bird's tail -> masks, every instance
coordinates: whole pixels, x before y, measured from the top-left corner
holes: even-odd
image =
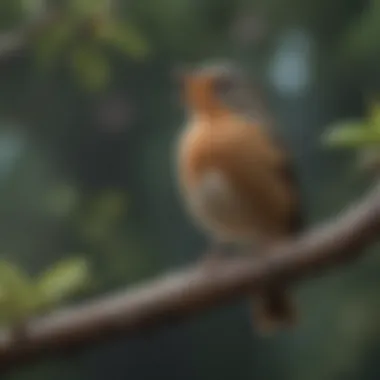
[[[271,290],[266,290],[258,295],[253,299],[253,310],[254,326],[261,334],[270,334],[280,329],[292,328],[297,323],[297,316],[296,307],[292,299],[289,295],[286,290],[280,289],[269,289]]]

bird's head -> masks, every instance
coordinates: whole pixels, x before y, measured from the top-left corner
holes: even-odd
[[[232,63],[220,63],[218,64],[207,64],[191,69],[180,69],[176,74],[176,79],[180,84],[182,96],[186,107],[191,111],[202,113],[218,113],[226,111],[243,111],[254,108],[260,100],[259,93],[255,94],[255,88],[253,88],[251,80],[243,69]]]

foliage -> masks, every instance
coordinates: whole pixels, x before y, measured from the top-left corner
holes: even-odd
[[[380,106],[378,102],[373,102],[370,110],[369,115],[366,119],[353,121],[341,121],[330,126],[324,137],[324,142],[329,146],[335,148],[355,150],[357,154],[357,164],[359,169],[374,172],[378,172],[380,165]]]
[[[94,2],[72,0],[67,2],[60,8],[58,15],[45,28],[44,32],[38,35],[35,44],[34,52],[36,61],[41,71],[50,70],[62,64],[69,68],[75,77],[90,90],[103,90],[110,80],[112,71],[108,53],[110,49],[129,58],[138,60],[145,59],[150,50],[147,42],[142,33],[131,20],[121,20],[111,8],[109,0],[99,0]],[[53,17],[47,14],[46,18]]]
[[[360,149],[380,145],[380,106],[378,103],[374,103],[371,108],[369,116],[366,120],[350,121],[342,121],[329,127],[328,132],[325,136],[324,139],[327,144],[333,147],[344,147]]]
[[[43,311],[45,311],[55,306],[62,301],[82,291],[88,287],[90,279],[88,265],[82,258],[72,258],[59,261],[46,271],[35,277],[30,277],[19,268],[6,261],[0,261],[0,325],[16,325],[23,322],[28,318]]]

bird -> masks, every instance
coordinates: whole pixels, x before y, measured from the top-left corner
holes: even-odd
[[[294,159],[276,130],[269,109],[264,99],[262,87],[253,81],[241,67],[231,62],[201,64],[176,73],[180,93],[186,114],[184,124],[180,131],[176,146],[177,180],[181,199],[188,215],[200,230],[204,232],[215,249],[231,244],[242,247],[270,248],[288,241],[300,233],[304,225],[301,205],[300,188],[294,167]],[[272,284],[251,297],[253,324],[259,332],[268,334],[295,326],[298,320],[297,306],[287,288]]]

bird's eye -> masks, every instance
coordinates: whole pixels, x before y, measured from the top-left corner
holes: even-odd
[[[214,84],[214,88],[217,94],[221,94],[222,95],[229,92],[233,87],[234,86],[234,82],[231,77],[224,76],[217,79]]]

